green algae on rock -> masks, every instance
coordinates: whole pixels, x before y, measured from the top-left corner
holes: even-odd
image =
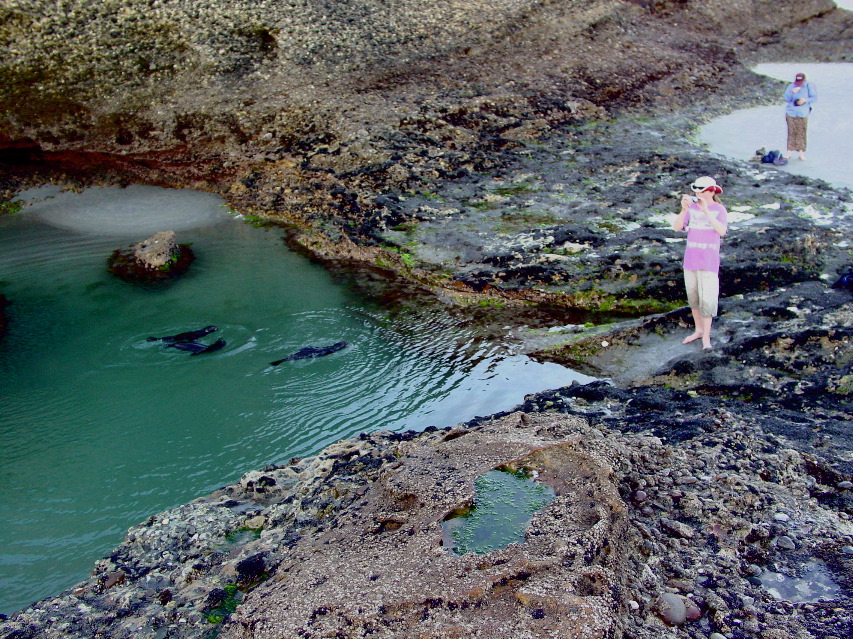
[[[468,507],[457,509],[442,522],[444,533],[443,545],[459,555],[471,552],[482,554],[505,547],[512,542],[523,542],[525,529],[533,514],[548,504],[554,497],[553,490],[542,484],[536,482],[523,471],[514,472],[498,469],[484,474],[475,480],[475,495],[473,503]]]

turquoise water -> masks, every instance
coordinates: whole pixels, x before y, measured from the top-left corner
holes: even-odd
[[[404,430],[447,425],[514,407],[528,393],[590,379],[553,364],[538,364],[482,339],[437,312],[389,312],[359,296],[320,267],[286,249],[280,229],[254,229],[232,214],[214,196],[186,191],[133,187],[60,194],[47,190],[35,193],[33,206],[18,215],[0,217],[0,290],[8,299],[9,332],[0,342],[0,553],[0,611],[7,614],[67,588],[86,577],[97,559],[111,552],[128,528],[154,514],[237,480],[246,471],[314,453],[335,440],[378,429]],[[186,275],[166,288],[150,289],[121,282],[106,273],[106,259],[112,251],[171,227],[181,243],[190,242],[197,258]],[[228,344],[217,352],[194,357],[146,339],[208,326],[219,327],[203,341],[222,337]],[[269,365],[304,346],[329,344],[344,339],[350,346],[328,357]]]

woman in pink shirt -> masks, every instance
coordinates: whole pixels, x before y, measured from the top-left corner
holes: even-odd
[[[673,229],[677,231],[687,230],[687,242],[683,263],[685,286],[695,325],[695,331],[682,341],[686,344],[701,338],[704,351],[711,349],[711,330],[713,318],[717,315],[719,291],[720,239],[727,231],[727,211],[717,196],[723,192],[712,177],[704,176],[695,180],[691,186],[694,196],[684,195],[681,199],[681,210],[673,222]]]

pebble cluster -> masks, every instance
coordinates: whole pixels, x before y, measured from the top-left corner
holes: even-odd
[[[656,613],[670,623],[681,619],[685,633],[671,636],[707,637],[712,631],[727,637],[773,637],[777,636],[826,638],[847,636],[853,627],[850,603],[853,568],[850,540],[853,533],[853,495],[850,491],[850,472],[839,474],[802,449],[808,443],[772,433],[761,408],[649,387],[627,390],[598,383],[529,396],[524,409],[582,416],[598,426],[646,433],[651,436],[631,442],[631,467],[622,477],[621,492],[634,513],[632,524],[643,535],[638,554],[632,557],[637,616],[645,610],[647,615],[641,626],[651,623],[649,615]],[[774,597],[769,572],[804,579],[797,599]],[[815,561],[831,580],[811,572]],[[670,596],[656,595],[655,585]],[[649,636],[637,628],[635,636]],[[673,597],[682,597],[683,608]],[[822,601],[820,593],[832,593]]]

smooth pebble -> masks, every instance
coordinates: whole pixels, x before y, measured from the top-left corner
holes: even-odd
[[[785,535],[783,535],[776,538],[776,546],[785,550],[793,550],[796,548],[795,544],[791,538]]]
[[[661,616],[664,621],[672,625],[680,625],[684,624],[687,618],[687,611],[683,599],[678,595],[671,593],[663,593],[657,601],[656,607]]]

